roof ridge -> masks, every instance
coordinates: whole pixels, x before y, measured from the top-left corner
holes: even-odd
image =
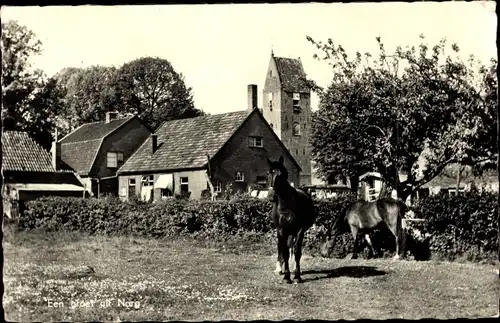
[[[176,119],[164,121],[156,130],[154,133],[158,132],[166,125],[175,122],[184,122],[191,121],[197,119],[214,117],[219,116],[227,115],[231,114],[247,112],[249,110],[237,110],[239,111],[235,111],[220,113],[208,115],[199,116],[190,118]]]
[[[105,121],[107,120],[98,120],[100,121],[87,122],[81,125],[83,126],[88,124],[105,123],[110,123]],[[126,116],[124,117],[118,117],[114,119],[110,120],[110,122],[120,120],[130,118],[134,116]]]
[[[103,138],[97,138],[95,139],[86,140],[80,141],[76,141],[63,143],[61,142],[62,145],[66,145],[78,143],[81,143],[100,140]]]

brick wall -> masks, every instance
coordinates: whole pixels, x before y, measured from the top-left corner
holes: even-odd
[[[300,185],[307,185],[311,184],[311,148],[310,144],[311,130],[311,106],[310,93],[300,93],[300,101],[301,113],[293,113],[293,93],[286,92],[282,90],[279,80],[278,73],[274,59],[271,57],[266,77],[263,93],[262,106],[263,114],[267,121],[273,124],[273,128],[276,133],[302,168]],[[296,121],[300,124],[301,136],[293,136],[293,125]],[[268,98],[268,93],[273,93],[273,101],[271,109]]]
[[[259,108],[262,108],[262,112],[264,117],[270,125],[272,123],[272,128],[281,140],[283,140],[282,133],[281,129],[283,128],[281,116],[281,86],[278,75],[278,71],[275,62],[273,58],[271,58],[268,69],[266,75],[265,83],[263,91],[262,104]],[[269,93],[273,93],[272,108],[270,105],[269,99],[268,97]]]
[[[150,131],[143,125],[141,121],[135,118],[110,136],[105,139],[100,149],[95,163],[91,173],[92,176],[101,177],[114,176],[119,167],[137,150],[148,137],[150,135]],[[124,156],[123,162],[119,162],[117,168],[107,168],[107,152],[121,152]]]
[[[289,157],[286,151],[265,123],[264,118],[258,113],[253,113],[238,132],[222,149],[213,159],[211,164],[212,168],[213,182],[221,182],[224,190],[227,183],[232,183],[234,190],[247,191],[249,185],[255,184],[257,180],[257,176],[266,176],[269,168],[266,160],[266,156],[273,160],[277,160],[280,156],[284,157],[286,167],[289,173],[289,181],[293,183],[296,188],[299,184],[299,170]],[[258,136],[263,137],[263,148],[249,147],[249,136]],[[238,171],[243,172],[244,176],[243,182],[235,182],[235,173]]]

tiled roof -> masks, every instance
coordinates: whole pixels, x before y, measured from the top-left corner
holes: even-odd
[[[61,143],[61,157],[62,161],[73,169],[77,172],[81,174],[86,174],[91,170],[95,156],[101,145],[102,139],[96,139],[94,140],[86,141],[70,143]]]
[[[298,92],[302,93],[307,92],[311,92],[306,82],[306,75],[303,68],[301,61],[297,59],[274,57],[282,87],[284,91],[291,92]]]
[[[151,140],[149,137],[144,143],[125,163],[118,171],[118,173],[149,171],[162,171],[186,168],[191,168],[204,167],[207,161],[206,154],[212,156],[228,141],[235,131],[239,128],[250,113],[249,111],[239,111],[235,112],[169,121],[164,123],[156,132],[158,149],[153,155],[151,152]]]
[[[104,121],[89,123],[84,124],[68,135],[62,139],[61,138],[61,143],[66,143],[86,141],[100,139],[111,133],[119,127],[134,117],[129,115],[129,117],[118,119],[113,120],[108,123]]]
[[[80,174],[87,174],[92,168],[95,156],[100,148],[103,138],[112,133],[135,116],[129,116],[129,117],[112,120],[108,123],[104,121],[90,123],[84,124],[60,140],[61,144],[61,158],[63,162]]]
[[[7,171],[47,172],[55,172],[51,162],[51,157],[48,151],[47,151],[31,138],[26,132],[14,131],[4,131],[2,134],[2,170]]]

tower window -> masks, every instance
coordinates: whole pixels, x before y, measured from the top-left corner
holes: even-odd
[[[273,93],[271,92],[272,93],[268,93],[268,98],[270,111],[272,111],[273,101]]]
[[[271,128],[273,128],[274,130],[273,123],[270,123]]]
[[[293,93],[293,110],[295,113],[299,113],[301,112],[300,103],[300,93]]]
[[[296,136],[300,136],[300,124],[297,122],[296,121],[293,125],[292,132],[293,130],[293,135]]]

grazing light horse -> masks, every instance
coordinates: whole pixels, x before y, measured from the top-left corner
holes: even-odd
[[[312,226],[317,217],[311,197],[303,190],[292,187],[288,181],[288,172],[284,165],[283,157],[281,156],[278,161],[272,161],[266,157],[269,167],[269,184],[272,189],[271,195],[271,199],[273,206],[271,214],[274,226],[277,230],[278,242],[278,253],[277,270],[284,275],[283,280],[287,283],[291,283],[289,265],[290,248],[295,257],[294,283],[298,283],[302,282],[300,274],[300,260],[302,253],[302,245],[305,232]]]
[[[337,235],[345,232],[350,229],[354,242],[352,254],[353,259],[357,259],[357,247],[359,234],[364,234],[374,254],[375,251],[367,233],[383,224],[388,228],[395,238],[396,244],[396,252],[393,261],[405,256],[404,255],[405,234],[402,227],[402,219],[408,208],[402,201],[391,198],[384,198],[372,202],[362,201],[358,201],[348,207],[335,222],[332,228],[332,235],[333,239],[329,240],[323,247],[321,252],[323,256],[329,255],[335,244],[335,239]]]

